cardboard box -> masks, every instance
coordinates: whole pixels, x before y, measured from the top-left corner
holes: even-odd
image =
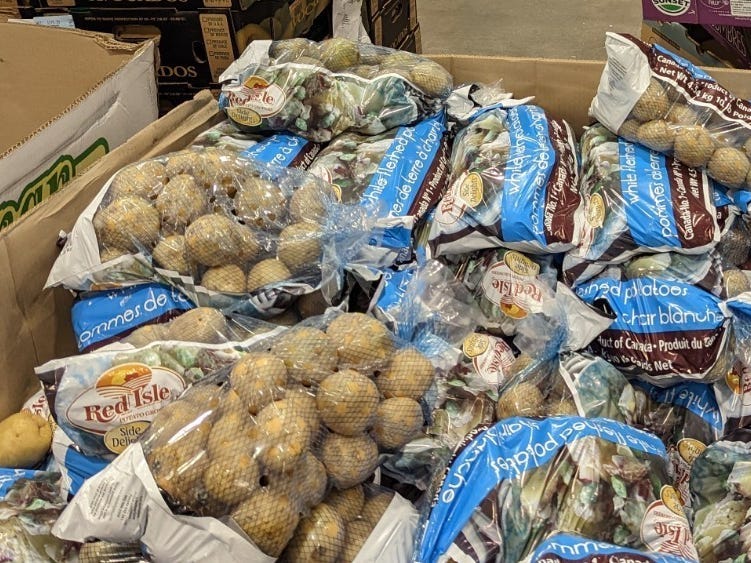
[[[192,11],[205,8],[224,9],[243,11],[251,8],[256,9],[256,4],[265,0],[22,0],[26,1],[32,1],[37,8],[69,8],[73,7],[107,9],[119,9],[170,8],[181,11]],[[310,7],[304,2],[297,5],[296,17],[301,20],[306,17],[305,11]],[[15,0],[0,0],[0,7],[4,3]]]
[[[160,65],[158,71],[158,82],[163,83],[186,83],[195,86],[207,86],[217,81],[222,72],[237,58],[253,39],[280,39],[304,35],[312,26],[317,15],[326,8],[331,0],[257,0],[250,11],[214,10],[183,11],[179,8],[115,9],[70,9],[76,28],[111,33],[121,41],[138,42],[150,38],[159,37]]]
[[[411,31],[404,39],[398,47],[399,50],[407,51],[418,54],[422,52],[421,34],[419,25]]]
[[[392,0],[386,4],[372,21],[370,36],[374,44],[397,49],[407,38],[412,30],[417,27],[417,15],[416,0]]]
[[[751,26],[751,0],[699,0],[699,23],[706,25],[719,25],[740,26],[747,27]]]
[[[156,119],[155,48],[152,42],[136,46],[113,41],[111,36],[13,23],[2,23],[0,27],[0,52],[2,56],[0,70],[0,122],[4,123],[0,131],[0,228],[5,227],[61,188],[95,161],[124,142],[132,135]]]
[[[743,27],[724,25],[701,25],[711,36],[717,43],[719,47],[736,68],[742,68],[747,69],[751,68],[751,27]]]
[[[642,0],[643,19],[647,20],[664,22],[695,23],[699,23],[699,4],[701,0]]]
[[[697,37],[696,30],[699,26],[684,25],[679,23],[667,22],[644,21],[641,30],[641,39],[646,42],[659,45],[677,54],[695,64],[712,67],[736,67],[728,58],[717,54],[706,43],[708,33],[702,33],[703,37]]]
[[[71,230],[77,217],[112,174],[125,164],[181,148],[199,132],[222,118],[210,93],[205,92],[145,129],[121,147],[97,162],[87,173],[75,180],[65,191],[39,206],[27,217],[0,235],[0,269],[5,280],[0,285],[0,307],[5,312],[0,319],[0,345],[3,350],[14,350],[15,354],[0,354],[0,419],[17,410],[38,385],[32,368],[50,359],[75,353],[76,348],[70,325],[71,296],[64,290],[40,291],[57,254],[57,232]],[[518,97],[533,95],[536,101],[553,115],[567,118],[579,134],[581,127],[589,122],[587,111],[600,79],[604,63],[592,61],[521,59],[494,57],[441,55],[432,57],[454,75],[457,84],[475,81],[493,82],[502,77],[506,88]],[[724,85],[739,96],[751,99],[751,72],[727,69],[707,69]]]

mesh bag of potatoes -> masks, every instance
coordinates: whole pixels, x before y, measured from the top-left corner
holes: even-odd
[[[351,489],[371,479],[379,463],[379,454],[397,450],[424,430],[423,397],[434,383],[435,369],[428,359],[411,346],[400,343],[380,321],[361,313],[340,313],[332,308],[327,314],[255,342],[239,361],[187,390],[179,399],[160,409],[138,442],[130,446],[114,463],[115,470],[133,456],[132,448],[143,454],[148,472],[175,514],[229,518],[266,556],[279,557],[286,550],[310,550],[301,533],[316,537],[320,526],[340,540],[338,529],[345,530],[334,517],[334,529],[326,522],[332,509],[324,504],[327,493]],[[325,549],[333,562],[340,555],[336,544]],[[86,495],[75,510],[87,505]],[[290,555],[292,561],[306,560]]]
[[[718,224],[714,193],[715,185],[703,172],[691,169],[676,160],[615,136],[599,123],[587,128],[582,138],[582,194],[585,200],[586,221],[582,225],[582,237],[579,245],[567,254],[568,261],[576,266],[568,269],[584,270],[590,261],[605,264],[622,262],[635,255],[667,251],[689,254],[700,254],[714,248],[720,240],[722,231]]]
[[[751,187],[751,103],[734,96],[699,68],[657,45],[646,44],[628,35],[608,33],[606,39],[607,61],[598,90],[589,112],[610,130],[631,141],[640,143],[656,151],[674,156],[677,160],[690,167],[705,168],[708,175],[717,181],[731,188]]]
[[[268,164],[294,168],[307,169],[321,149],[321,145],[292,134],[283,132],[277,133],[267,137],[259,134],[253,134],[240,131],[230,120],[226,120],[197,136],[191,143],[191,147],[210,147],[239,152],[240,154]]]
[[[339,204],[333,187],[301,171],[270,165],[223,150],[207,148],[186,150],[128,166],[114,175],[77,221],[47,281],[47,286],[60,285],[79,291],[128,285],[154,279],[166,281],[182,290],[195,304],[217,307],[252,316],[271,316],[283,313],[300,296],[325,287],[328,299],[340,290],[342,262],[367,243],[370,220],[361,208]]]
[[[148,326],[156,328],[166,326],[167,333],[155,341],[139,347],[104,349],[86,354],[52,360],[34,370],[42,383],[56,422],[84,455],[112,458],[138,439],[161,409],[178,399],[187,387],[204,379],[217,370],[237,362],[252,345],[255,339],[268,337],[270,327],[264,327],[268,334],[254,335],[250,333],[231,342],[223,338],[227,327],[224,317],[218,311],[197,309],[183,323]],[[205,322],[206,312],[211,314],[213,327]],[[180,334],[190,334],[190,338],[179,338]]]
[[[516,563],[522,560],[554,531],[576,534],[597,542],[608,542],[619,546],[675,555],[690,561],[698,560],[691,538],[691,530],[671,482],[665,447],[656,437],[613,420],[564,416],[542,419],[517,417],[504,420],[469,437],[443,474],[437,476],[433,500],[418,539],[417,562],[451,561]]]
[[[272,42],[256,41],[221,75],[222,89],[220,104],[232,122],[245,131],[286,130],[316,142],[325,142],[344,132],[354,132],[371,135],[414,122],[439,111],[452,89],[452,76],[438,64],[418,55],[340,38],[328,39],[319,43],[299,38]]]

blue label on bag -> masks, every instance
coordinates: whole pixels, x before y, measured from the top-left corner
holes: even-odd
[[[648,247],[681,247],[673,207],[673,200],[665,156],[625,140],[619,138],[619,151],[621,190],[627,221],[632,237],[637,245]]]
[[[78,451],[73,447],[68,447],[66,451],[62,470],[69,480],[70,484],[67,492],[69,496],[74,496],[79,490],[86,480],[92,477],[107,467],[111,461],[95,456],[87,456]]]
[[[673,53],[659,45],[655,44],[652,47],[661,54],[670,58],[681,66],[692,76],[697,79],[708,80],[714,82],[714,79],[704,71],[686,59],[674,53]]]
[[[123,336],[140,326],[161,320],[167,320],[182,312],[195,307],[180,291],[165,285],[157,284],[143,284],[110,291],[98,292],[85,297],[74,304],[71,312],[73,327],[79,351],[89,350],[96,345],[101,345]]]
[[[281,167],[290,167],[297,164],[301,156],[310,151],[311,147],[316,144],[301,137],[287,133],[277,133],[263,140],[243,151],[240,156],[250,157],[265,163]],[[308,159],[312,160],[314,154]]]
[[[419,561],[426,563],[437,561],[446,551],[471,517],[473,512],[489,493],[504,481],[518,477],[527,471],[539,467],[552,460],[566,445],[586,437],[594,437],[662,458],[666,456],[665,446],[655,436],[611,420],[599,418],[562,417],[539,420],[515,417],[502,421],[478,435],[455,459],[447,471],[425,527],[419,550]]]
[[[602,542],[599,542],[568,534],[557,534],[543,542],[534,550],[529,563],[561,563],[565,562],[588,563],[604,563],[608,562],[621,563],[690,563],[690,560],[671,555],[639,551]]]
[[[702,419],[718,432],[722,432],[722,417],[712,385],[692,382],[681,383],[668,388],[661,388],[639,380],[634,380],[633,384],[645,390],[652,400],[659,403],[683,407]]]
[[[608,330],[618,330],[641,334],[706,330],[713,330],[723,325],[727,317],[720,306],[722,300],[695,286],[677,281],[670,281],[645,277],[624,281],[609,279],[595,279],[576,288],[576,293],[585,303],[592,304],[601,299],[605,299],[617,317]]]
[[[383,157],[369,184],[361,196],[361,204],[378,212],[383,216],[400,217],[416,214],[415,204],[421,196],[432,165],[439,152],[445,130],[445,114],[442,112],[411,127],[401,127]]]
[[[509,153],[505,167],[503,189],[499,190],[501,199],[500,228],[503,240],[511,242],[536,241],[542,245],[546,245],[545,226],[546,189],[551,171],[556,163],[556,155],[550,140],[548,121],[543,108],[524,105],[508,110],[506,118],[510,142]]]
[[[728,195],[726,191],[717,185],[714,185],[713,196],[714,203],[716,208],[724,207],[730,205],[734,203],[732,199]]]
[[[740,209],[743,214],[749,214],[749,206],[751,203],[751,191],[743,190],[735,190],[732,195],[732,199],[736,206]]]
[[[20,479],[32,479],[39,474],[43,474],[46,472],[41,471],[22,469],[0,468],[0,500],[4,499],[13,485]]]

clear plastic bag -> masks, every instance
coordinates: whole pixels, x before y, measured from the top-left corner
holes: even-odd
[[[321,149],[321,145],[295,135],[283,132],[266,137],[261,135],[245,133],[239,130],[231,121],[226,120],[197,136],[191,143],[192,147],[208,147],[237,152],[241,155],[271,165],[294,168],[307,169]]]
[[[430,222],[429,242],[432,255],[456,254],[487,248],[503,247],[535,253],[548,253],[565,251],[577,245],[583,217],[582,199],[579,193],[579,164],[573,131],[567,123],[548,116],[542,108],[531,105],[520,105],[506,109],[501,105],[477,112],[471,122],[457,133],[452,154],[450,189],[438,204]]]
[[[695,543],[701,561],[709,563],[745,559],[751,546],[750,532],[746,515],[751,506],[751,448],[749,444],[751,436],[748,430],[744,429],[735,432],[722,441],[712,444],[695,459],[691,472],[690,487],[695,512],[693,526]]]
[[[316,142],[325,142],[342,133],[349,132],[375,135],[398,126],[407,125],[438,112],[452,89],[452,76],[438,64],[418,55],[340,38],[329,39],[319,43],[299,38],[272,42],[256,41],[219,77],[223,85],[220,105],[239,128],[249,131],[287,130]]]
[[[692,464],[698,455],[723,435],[723,425],[720,409],[711,385],[696,383],[682,383],[663,389],[641,381],[634,381],[633,386],[636,393],[636,407],[632,425],[650,432],[662,440],[667,449],[672,468],[674,484],[686,509],[691,509],[691,499],[689,491],[689,479]]]
[[[377,211],[383,219],[402,218],[399,222],[388,221],[373,235],[371,243],[395,248],[400,254],[400,262],[411,260],[411,238],[413,225],[432,209],[446,188],[449,172],[449,145],[446,133],[445,116],[442,112],[414,125],[391,130],[375,136],[367,136],[351,133],[338,136],[318,155],[309,168],[311,173],[334,185],[344,203],[358,203],[368,210]]]
[[[586,130],[581,140],[582,150],[582,194],[585,200],[586,220],[582,224],[582,240],[578,247],[568,254],[577,261],[619,263],[636,254],[670,251],[691,254],[700,254],[712,249],[720,241],[721,230],[717,220],[714,198],[714,184],[707,176],[669,158],[623,139],[619,139],[600,124],[595,124]]]
[[[646,44],[631,36],[607,32],[606,49],[608,58],[597,93],[589,112],[610,130],[631,141],[638,142],[657,151],[672,155],[679,161],[691,167],[705,168],[708,175],[720,183],[732,188],[751,187],[751,103],[734,96],[698,67],[657,45]]]
[[[91,488],[111,478],[130,464],[141,469],[136,476],[147,489],[159,487],[174,514],[221,518],[245,534],[256,548],[272,558],[280,556],[294,536],[302,514],[316,518],[331,509],[321,504],[330,487],[337,490],[350,489],[370,479],[379,463],[379,453],[395,451],[424,431],[423,398],[435,384],[436,371],[430,361],[414,347],[397,340],[380,321],[360,313],[341,313],[332,309],[327,314],[257,341],[240,360],[187,390],[179,399],[160,409],[138,443],[130,445],[107,469],[86,484],[73,501],[73,513],[90,518]],[[142,525],[134,521],[133,528],[112,530],[103,522],[107,540],[139,539]],[[80,518],[71,517],[60,524],[63,537],[77,537]],[[226,534],[213,535],[214,543]],[[146,536],[141,540],[153,549]],[[161,496],[152,502],[163,503]],[[207,547],[217,547],[210,540]]]
[[[586,419],[575,417],[555,417],[542,420],[511,418],[477,434],[459,450],[447,470],[436,482],[435,495],[420,536],[416,560],[422,563],[450,560],[484,562],[518,562],[531,553],[552,532],[559,531],[638,550],[648,550],[680,556],[693,560],[697,559],[691,539],[691,532],[674,488],[670,484],[665,447],[654,436],[607,419]]]
[[[342,288],[344,264],[366,246],[372,222],[359,207],[340,205],[332,187],[303,172],[249,160],[231,152],[208,148],[187,150],[129,166],[114,175],[79,218],[48,279],[47,286],[61,285],[78,291],[126,286],[147,281],[166,281],[182,290],[194,303],[253,316],[271,317],[285,312],[299,296],[321,289],[330,303]],[[384,253],[369,252],[368,259],[377,264],[379,259],[389,260]]]

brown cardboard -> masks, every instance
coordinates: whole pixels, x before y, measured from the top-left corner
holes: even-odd
[[[221,120],[215,101],[209,92],[202,92],[193,100],[183,104],[172,112],[135,135],[129,141],[98,161],[83,174],[72,181],[67,188],[41,204],[22,219],[0,234],[0,306],[3,311],[0,326],[0,419],[19,409],[23,400],[36,390],[38,383],[33,374],[33,368],[46,359],[68,355],[75,349],[70,322],[71,295],[63,290],[41,292],[47,271],[59,253],[56,244],[59,231],[69,231],[78,216],[108,178],[121,167],[136,160],[182,148],[201,131]]]
[[[40,206],[0,236],[0,308],[3,312],[0,322],[0,341],[4,354],[0,354],[0,419],[17,410],[25,398],[38,387],[32,368],[52,358],[76,353],[69,319],[71,298],[64,290],[40,291],[57,253],[55,244],[58,231],[70,231],[79,214],[113,173],[127,163],[180,148],[199,132],[222,118],[210,93],[202,92],[194,100],[187,102],[134,137],[124,145],[101,159],[84,174],[72,182],[67,189]],[[604,63],[592,61],[524,59],[454,55],[439,55],[431,57],[453,73],[457,84],[473,81],[492,82],[502,79],[504,87],[518,96],[535,95],[537,102],[554,115],[565,118],[579,130],[590,121],[587,115],[589,105],[598,85]],[[737,95],[751,99],[751,72],[727,69],[706,70]]]

